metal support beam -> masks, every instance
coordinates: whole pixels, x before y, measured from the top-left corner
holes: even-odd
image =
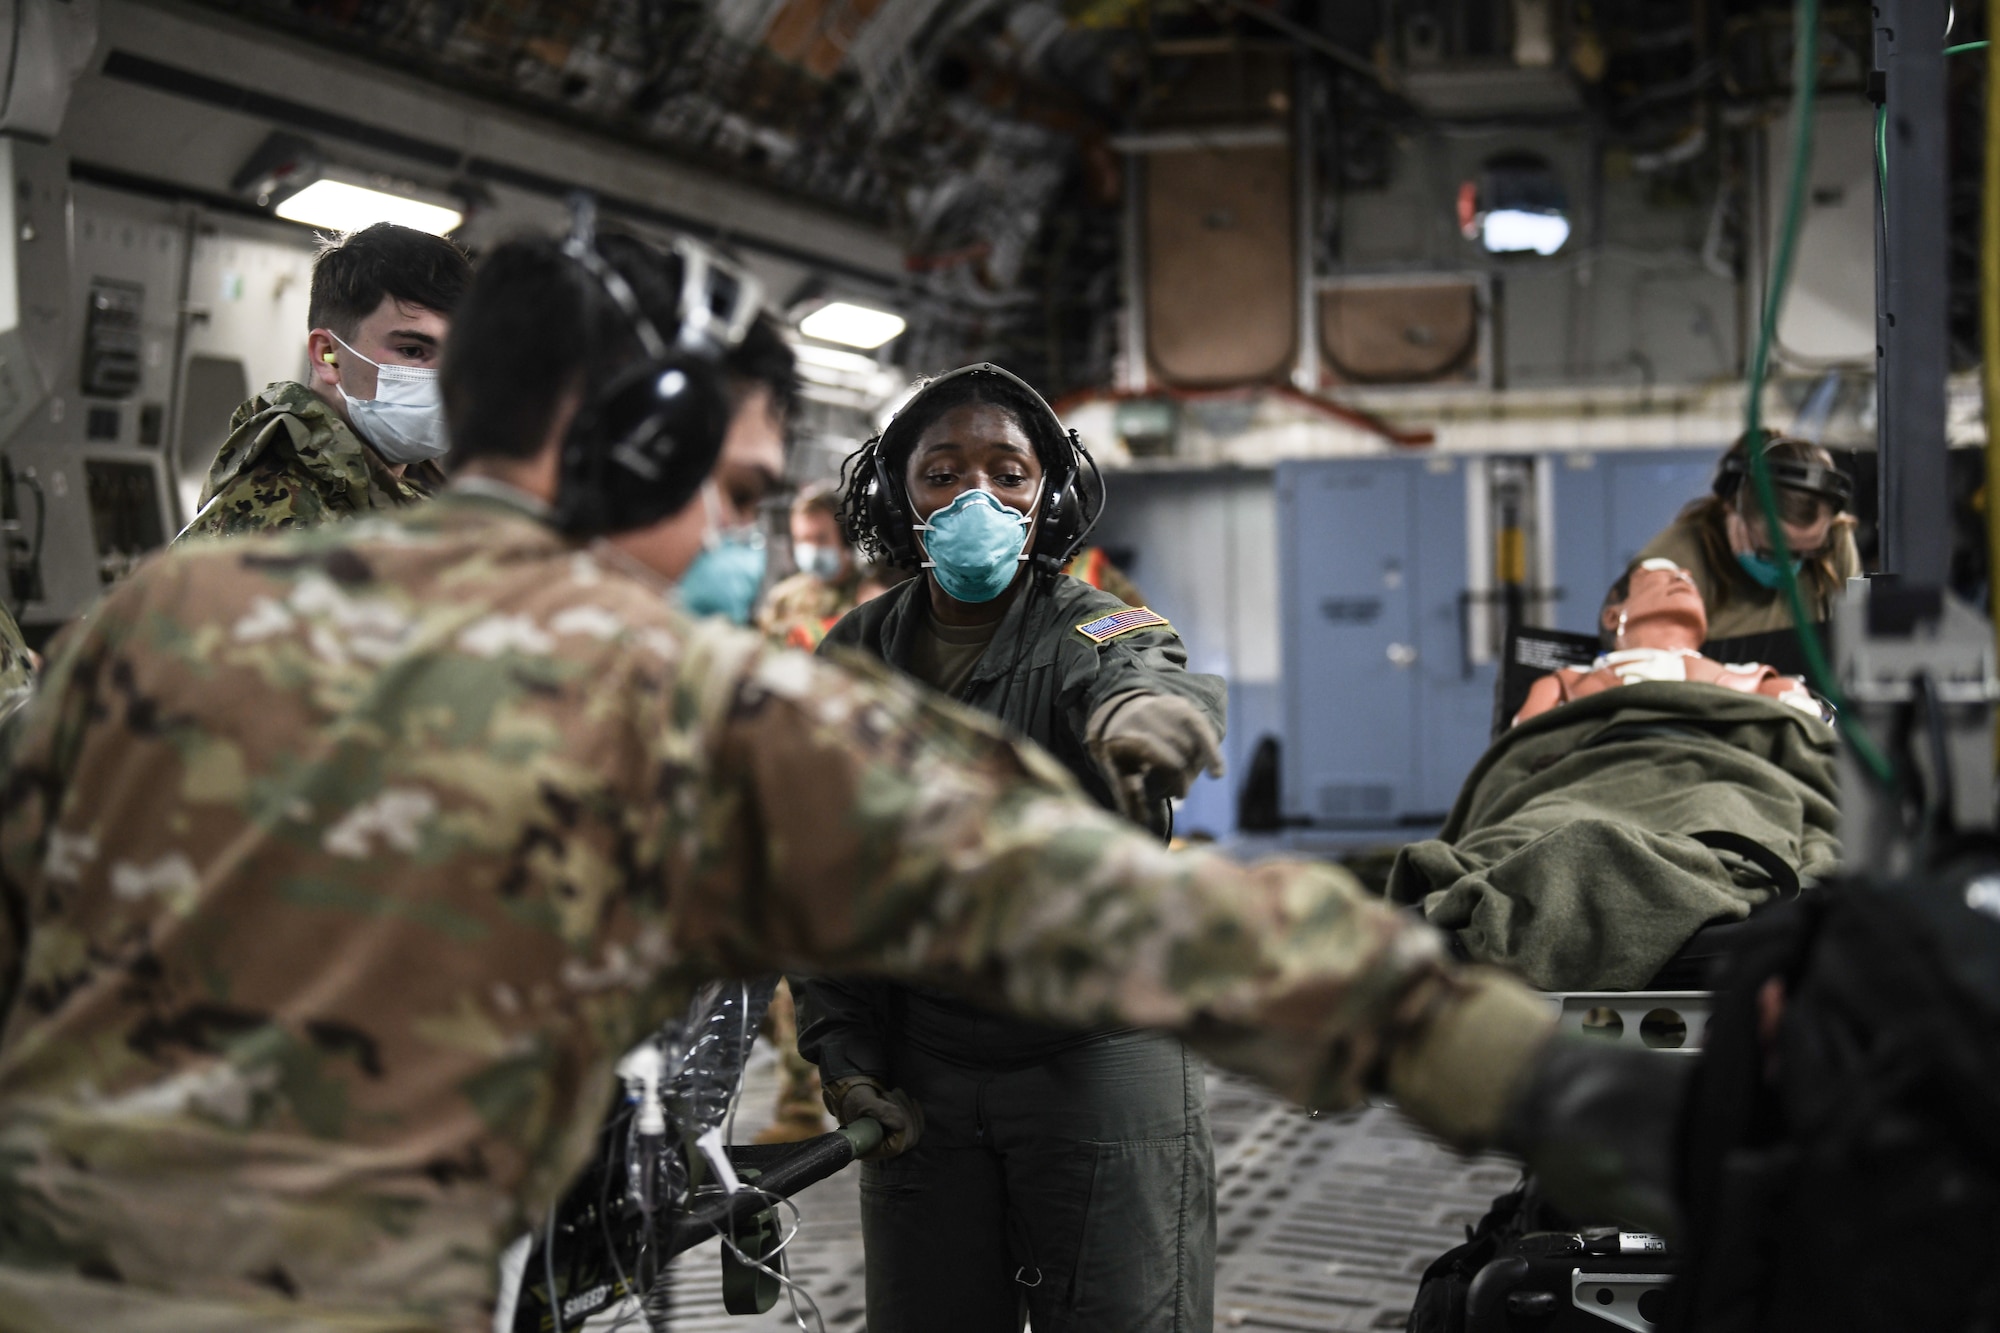
[[[1883,568],[1911,589],[1943,588],[1948,578],[1949,544],[1946,443],[1947,307],[1947,142],[1944,48],[1948,0],[1876,0],[1873,89],[1886,111],[1882,150],[1886,155],[1886,188],[1878,168],[1877,251],[1878,458]]]

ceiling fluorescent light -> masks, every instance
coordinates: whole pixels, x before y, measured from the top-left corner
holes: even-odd
[[[802,334],[819,340],[870,350],[880,347],[902,333],[907,322],[897,314],[844,302],[833,302],[821,307],[805,317],[798,325]]]
[[[852,375],[873,375],[879,373],[883,367],[872,357],[860,353],[792,341],[790,346],[799,362]]]
[[[327,177],[322,177],[279,202],[274,210],[279,218],[340,232],[355,231],[377,223],[387,222],[441,236],[457,228],[464,219],[464,211]]]

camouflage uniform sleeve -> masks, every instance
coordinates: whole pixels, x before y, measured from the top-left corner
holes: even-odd
[[[1496,1126],[1506,1094],[1550,1029],[1543,1004],[1511,981],[1452,969],[1433,930],[1366,898],[1346,872],[1318,864],[1271,862],[1246,868],[1210,854],[1172,852],[1086,801],[1070,777],[1043,751],[1009,739],[995,722],[891,679],[885,671],[822,664],[797,653],[761,652],[736,672],[734,693],[717,705],[699,851],[674,923],[688,956],[731,971],[851,972],[944,987],[1036,1020],[1088,1028],[1126,1024],[1172,1029],[1210,1056],[1312,1106],[1343,1107],[1386,1084],[1413,1114],[1460,1143],[1483,1142]]]
[[[236,476],[203,506],[182,536],[229,536],[281,528],[313,527],[325,522],[336,513],[314,478],[269,450],[246,471]]]
[[[32,659],[17,624],[4,604],[0,604],[0,720],[4,718],[25,700],[34,683]]]
[[[52,641],[36,692],[0,726],[0,1017],[10,1013],[26,949],[27,891],[48,856],[51,826],[91,717],[108,707],[96,694],[97,676],[108,658],[108,647],[127,632],[130,583],[114,588],[88,617],[72,622]]]

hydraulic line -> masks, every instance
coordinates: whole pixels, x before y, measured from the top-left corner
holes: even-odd
[[[1819,6],[1817,0],[1799,0],[1795,9],[1791,155],[1785,201],[1760,327],[1746,383],[1746,433],[1751,479],[1781,576],[1781,585],[1813,687],[1834,706],[1839,730],[1869,773],[1891,790],[1896,782],[1889,762],[1846,704],[1818,635],[1809,620],[1780,516],[1776,489],[1760,442],[1762,392],[1795,252],[1807,186],[1812,147],[1812,122],[1818,58]]]

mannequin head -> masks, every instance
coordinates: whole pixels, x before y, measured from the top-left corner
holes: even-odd
[[[1612,587],[1603,606],[1600,619],[1601,641],[1609,651],[1637,648],[1681,649],[1698,650],[1707,636],[1707,613],[1701,594],[1686,571],[1668,559],[1648,559],[1633,567]]]

